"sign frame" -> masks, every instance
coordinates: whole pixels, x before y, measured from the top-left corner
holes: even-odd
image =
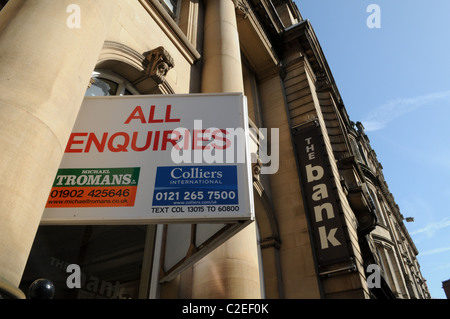
[[[88,225],[194,223],[239,223],[254,220],[253,192],[248,115],[246,99],[242,93],[142,95],[132,96],[85,97],[64,154],[41,221],[41,225]],[[210,183],[199,186],[183,188],[167,184],[183,178]],[[97,193],[100,197],[121,199],[124,195],[133,200],[122,203],[89,202]],[[178,201],[165,199],[155,192],[156,188],[178,192]],[[179,140],[190,144],[177,144],[180,150],[176,150],[174,134],[185,128],[183,139],[178,134]],[[191,200],[193,196],[192,188],[196,193],[195,200],[182,202],[180,196],[188,193]],[[224,157],[229,145],[235,153],[232,161]],[[81,200],[76,199],[77,191],[84,190]],[[210,162],[211,158],[216,159],[223,158],[222,162]],[[185,161],[190,150],[191,162]],[[174,163],[174,154],[178,156],[178,163]],[[118,169],[123,174],[114,174]],[[159,169],[162,175],[157,179]],[[195,150],[195,144],[201,148]],[[211,152],[206,152],[210,145]],[[230,132],[236,135],[226,135]],[[218,154],[223,157],[213,157]],[[199,200],[200,193],[203,198]]]

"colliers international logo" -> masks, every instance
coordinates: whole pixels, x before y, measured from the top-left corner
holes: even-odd
[[[180,167],[173,167],[170,172],[170,176],[172,179],[169,184],[222,184],[222,179],[224,175],[223,167],[215,169],[211,169],[210,167],[202,168],[204,167],[190,167],[186,168]]]
[[[237,169],[236,165],[228,165],[219,166],[215,165],[213,166],[166,166],[157,168],[153,198],[153,206],[186,205],[238,205],[238,196]]]

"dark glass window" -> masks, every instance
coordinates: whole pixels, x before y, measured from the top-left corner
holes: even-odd
[[[51,280],[55,287],[54,299],[127,299],[139,297],[140,281],[143,263],[147,229],[147,225],[119,226],[99,226],[40,226],[35,239],[23,276],[20,288],[25,294],[34,280],[42,278]],[[67,272],[67,266],[76,263],[80,268],[81,288],[69,288],[67,282],[75,283],[70,277],[73,271]]]

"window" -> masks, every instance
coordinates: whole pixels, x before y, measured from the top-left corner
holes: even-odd
[[[358,143],[354,138],[350,137],[350,141],[352,150],[354,155],[355,155],[357,161],[364,164],[366,162],[364,157],[363,154],[364,154],[361,149],[361,147]]]
[[[174,19],[177,17],[178,2],[180,1],[176,0],[159,0],[160,2],[163,6]]]
[[[369,187],[368,188],[369,192],[375,206],[375,212],[377,217],[377,221],[379,225],[380,224],[384,225],[385,223],[381,206],[383,203],[381,202],[380,204],[380,201],[376,193]]]
[[[26,295],[29,287],[34,280],[41,278],[50,279],[55,287],[54,299],[127,299],[145,297],[148,293],[143,285],[143,269],[148,257],[144,253],[147,240],[147,225],[116,226],[92,225],[69,226],[60,225],[56,226],[40,226],[36,235],[30,255],[19,287]],[[69,277],[73,272],[66,272],[69,264],[77,264],[80,268],[80,288],[74,288],[67,285]]]
[[[127,80],[116,74],[112,72],[105,70],[97,70],[93,73],[90,84],[84,96],[103,96],[126,95],[138,95],[139,93]]]

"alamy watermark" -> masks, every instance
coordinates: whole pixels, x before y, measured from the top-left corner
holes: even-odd
[[[243,163],[247,160],[245,150],[245,140],[250,139],[248,147],[254,148],[248,151],[252,153],[251,163],[260,163],[261,167],[260,174],[274,174],[278,171],[279,165],[279,128],[274,128],[270,129],[270,144],[268,140],[269,129],[265,128],[250,128],[247,137],[247,132],[242,128],[228,128],[224,129],[212,128],[203,129],[202,124],[202,120],[195,120],[193,130],[181,127],[173,130],[169,140],[174,141],[171,156],[172,162],[178,164],[183,163],[187,164],[196,163]],[[271,150],[270,155],[269,153],[269,143]]]
[[[75,264],[67,264],[66,272],[71,274],[67,277],[66,284],[69,289],[73,289],[75,288],[79,289],[83,286],[82,279],[83,274],[79,265]],[[379,265],[375,264],[369,264],[366,269],[366,281],[368,288],[381,288],[381,269]],[[103,293],[107,286],[108,287],[110,296],[118,296],[120,292],[120,283],[118,282],[115,283],[115,287],[114,289],[112,283],[102,281],[99,291]],[[93,277],[90,277],[91,282]],[[111,291],[114,290],[114,292]]]
[[[81,269],[79,265],[75,264],[68,264],[66,270],[67,273],[71,273],[68,277],[66,281],[66,284],[69,289],[77,288],[81,288]]]
[[[81,9],[79,5],[75,4],[71,4],[67,6],[66,11],[66,12],[71,14],[66,18],[66,24],[68,28],[72,29],[76,29],[81,28]]]
[[[367,13],[371,13],[367,18],[366,23],[367,27],[371,29],[377,28],[376,29],[382,28],[381,27],[381,9],[379,5],[377,4],[371,4],[367,7],[366,11]]]
[[[367,276],[366,280],[368,288],[381,288],[381,267],[376,264],[371,264],[367,266],[366,272]]]
[[[81,267],[77,264],[72,264],[51,256],[51,260],[50,264],[54,267],[64,270],[68,274],[66,281],[67,288],[72,289],[80,289],[84,292],[94,294],[100,296],[114,299],[118,298],[120,299],[129,297],[124,291],[123,287],[119,281],[114,282],[103,280],[96,276],[82,272]]]
[[[366,12],[371,14],[367,18],[366,23],[367,27],[371,29],[377,29],[381,28],[381,7],[377,4],[369,4],[366,9]],[[68,28],[72,29],[76,29],[81,28],[81,9],[79,5],[75,4],[71,4],[66,7],[66,12],[71,14],[67,18],[66,23]]]

